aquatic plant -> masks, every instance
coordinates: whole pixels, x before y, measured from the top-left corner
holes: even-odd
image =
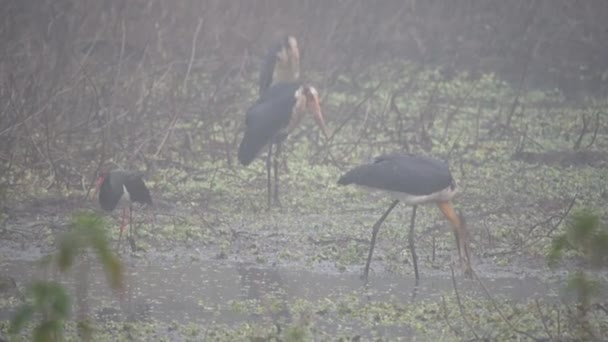
[[[63,273],[74,267],[78,267],[77,278],[78,282],[76,298],[79,307],[78,328],[81,339],[90,340],[92,336],[92,330],[87,320],[88,307],[86,303],[87,291],[87,276],[90,266],[86,253],[91,249],[105,271],[108,283],[113,290],[120,290],[123,286],[123,269],[120,259],[112,252],[102,219],[98,214],[82,212],[74,214],[70,228],[61,238],[56,253],[41,260],[44,266],[55,268]],[[53,281],[41,280],[33,283],[28,290],[28,301],[19,308],[11,320],[10,332],[15,335],[22,331],[29,323],[34,321],[36,314],[42,317],[37,325],[33,328],[32,337],[34,341],[63,341],[64,322],[71,317],[71,297],[60,283]]]

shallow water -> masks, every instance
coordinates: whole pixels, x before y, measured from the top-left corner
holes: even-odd
[[[127,266],[127,289],[122,304],[107,287],[104,272],[99,266],[92,266],[90,274],[89,303],[96,318],[100,320],[146,320],[177,321],[182,323],[195,320],[200,323],[225,323],[230,324],[258,319],[256,315],[233,309],[232,304],[242,302],[257,303],[263,306],[273,302],[286,306],[300,299],[311,301],[339,298],[346,295],[356,295],[363,301],[385,301],[406,303],[439,298],[443,295],[454,295],[454,289],[451,277],[438,274],[422,275],[420,285],[416,287],[413,277],[384,274],[372,274],[366,286],[358,273],[323,273],[283,267],[261,267],[257,265],[242,263],[229,264],[211,261],[156,265],[140,260],[131,260]],[[557,288],[533,277],[510,277],[480,278],[493,296],[508,298],[517,301],[537,298],[545,300],[558,297],[548,288]],[[24,285],[44,275],[39,266],[31,261],[5,261],[0,269],[3,274],[13,277],[19,284]],[[477,282],[457,276],[456,280],[460,295],[484,296],[483,291]],[[74,273],[62,279],[71,291],[75,289]],[[279,309],[276,315],[289,319],[289,310]],[[5,320],[9,312],[3,311],[0,315]]]

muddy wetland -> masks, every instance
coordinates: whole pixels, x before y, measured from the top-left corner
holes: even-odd
[[[601,12],[608,9],[603,2],[591,1],[580,9],[541,3],[482,7],[391,2],[373,9],[361,1],[331,4],[260,2],[256,5],[219,2],[74,2],[65,0],[37,5],[32,1],[11,2],[1,17],[0,93],[0,341],[608,341],[608,116],[606,62],[560,51],[558,26],[585,37],[572,51],[602,49],[608,30]],[[439,164],[408,164],[394,173],[359,172],[352,179],[367,187],[339,186],[338,179],[352,169],[392,152],[431,157],[449,164],[449,172]],[[413,234],[409,234],[413,203],[399,203],[379,228],[367,281],[363,276],[372,238],[372,228],[398,194],[403,201],[418,199]],[[473,273],[465,274],[454,234],[463,229]],[[132,202],[152,202],[152,206],[134,203],[130,225],[125,192]],[[268,142],[273,141],[274,159],[267,160]],[[456,212],[452,217],[446,207],[446,195]],[[585,31],[574,23],[591,24]]]

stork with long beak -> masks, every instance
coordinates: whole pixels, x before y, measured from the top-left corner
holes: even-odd
[[[347,172],[339,178],[338,184],[343,185],[353,184],[368,190],[383,192],[393,198],[393,202],[373,227],[369,252],[363,275],[367,282],[373,252],[379,228],[388,215],[400,201],[413,207],[408,238],[417,284],[419,279],[417,257],[414,246],[414,226],[417,206],[422,204],[435,203],[445,217],[451,224],[455,235],[458,254],[466,276],[470,276],[474,273],[471,264],[469,246],[469,235],[463,218],[454,211],[451,201],[457,191],[456,183],[451,175],[448,165],[442,161],[431,157],[404,153],[393,153],[378,156],[370,163],[360,165]]]
[[[278,83],[269,87],[253,106],[248,109],[246,116],[246,126],[245,133],[238,150],[238,158],[241,164],[246,166],[251,163],[265,146],[269,145],[268,156],[266,161],[268,194],[268,208],[272,206],[273,199],[275,204],[280,206],[278,179],[278,159],[280,155],[282,142],[286,139],[287,135],[295,129],[307,112],[311,114],[313,118],[327,139],[327,133],[324,118],[320,107],[318,91],[313,87],[296,82],[290,83]],[[272,155],[272,145],[276,145],[274,160],[274,191],[272,191],[271,173]]]
[[[135,171],[130,171],[119,169],[115,169],[110,171],[102,171],[99,176],[95,184],[95,189],[92,195],[93,197],[99,194],[98,200],[101,207],[106,211],[110,212],[117,207],[122,207],[122,211],[119,241],[120,243],[124,231],[126,227],[127,215],[127,209],[128,211],[129,235],[131,235],[132,217],[132,202],[136,202],[144,204],[152,205],[152,199],[149,190],[143,180],[143,173]]]

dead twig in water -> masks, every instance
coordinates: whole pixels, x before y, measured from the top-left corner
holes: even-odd
[[[588,145],[587,146],[588,150],[594,144],[595,140],[596,140],[600,125],[600,115],[603,113],[600,111],[599,110],[596,114],[596,119],[594,131],[590,141]]]
[[[461,316],[469,329],[473,334],[474,335],[476,340],[480,340],[480,338],[468,320],[459,294],[456,282],[455,277],[454,271],[452,266],[450,266],[452,283],[455,293],[455,295]]]
[[[478,283],[496,311],[504,322],[508,325],[511,330],[517,333],[525,336],[535,341],[543,341],[543,339],[534,336],[526,332],[516,328],[500,309],[497,302],[492,296],[487,288],[478,276],[474,270],[472,273],[475,279]]]
[[[567,209],[553,228],[546,234],[547,237],[553,233],[560,225],[562,223],[566,216],[568,216],[572,209],[574,205],[578,195],[578,192],[576,192],[571,201]]]
[[[446,323],[450,329],[454,334],[454,335],[458,336],[459,334],[458,332],[450,322],[449,320],[447,306],[445,298],[446,297],[442,295],[442,303],[443,313],[443,317]]]
[[[528,235],[526,241],[520,245],[508,249],[508,250],[496,252],[487,254],[486,257],[491,257],[516,253],[518,250],[522,250],[524,247],[528,247],[540,241],[542,237],[536,236],[533,238],[530,236],[534,230],[538,227],[546,224],[550,224],[553,219],[559,219],[557,223],[545,234],[545,237],[549,237],[560,225],[563,221],[570,213],[575,203],[578,193],[575,193],[566,210],[562,214],[558,215],[552,215],[545,219],[532,225],[528,230]]]
[[[582,113],[582,122],[583,126],[579,135],[573,147],[573,150],[577,150],[579,149],[581,144],[584,137],[587,133],[588,131],[588,127],[591,120],[592,119],[588,119],[586,115]]]
[[[547,325],[545,317],[541,309],[538,299],[535,299],[535,304],[545,331],[550,340],[554,340],[552,335]]]
[[[321,239],[315,240],[313,237],[309,236],[308,241],[309,241],[316,245],[324,245],[322,246],[328,245],[344,243],[355,242],[365,245],[369,245],[371,241],[367,240],[358,238],[347,237],[344,237],[332,239]]]

